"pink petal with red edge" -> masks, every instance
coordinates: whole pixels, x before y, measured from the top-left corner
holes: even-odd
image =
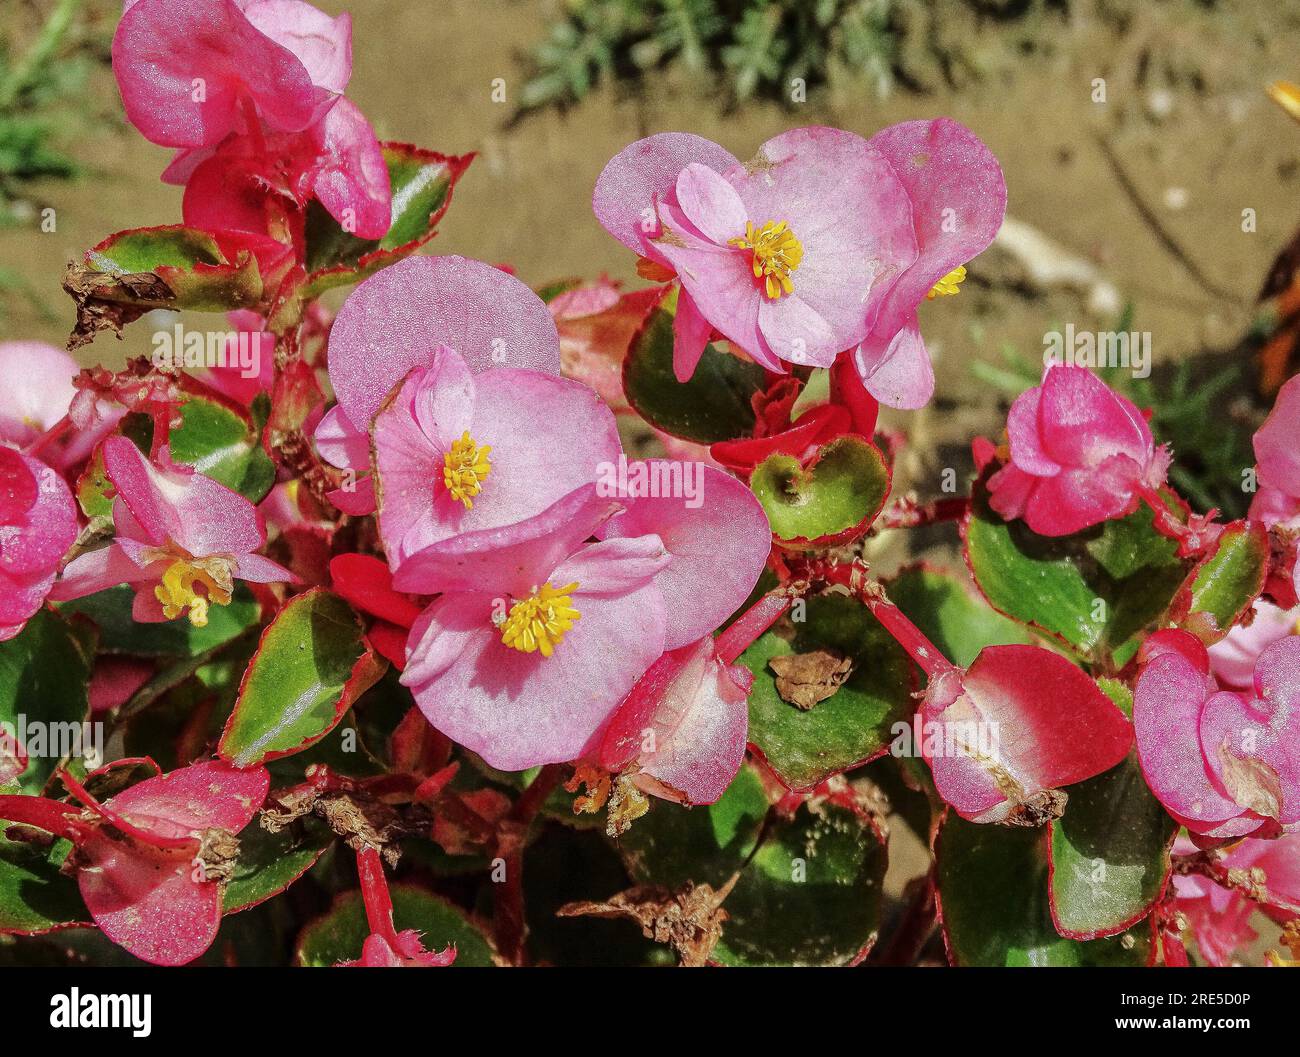
[[[1013,645],[986,647],[966,672],[955,671],[936,678],[927,693],[923,714],[924,722],[984,724],[985,742],[992,744],[992,762],[968,753],[928,757],[939,793],[964,817],[981,822],[1000,821],[1020,802],[1042,791],[1068,785],[1104,772],[1123,759],[1133,741],[1133,729],[1123,714],[1099,689],[1093,680],[1064,658],[1039,647]],[[1013,800],[1007,789],[1019,787]]]
[[[34,470],[30,468],[27,461],[17,450],[0,446],[0,525],[7,525],[24,518],[35,503],[38,495],[38,483]],[[34,467],[39,468],[40,464],[33,461]]]
[[[368,469],[370,465],[370,444],[366,431],[355,426],[340,407],[336,405],[324,414],[314,433],[314,439],[319,453],[326,461],[339,468],[358,470]]]
[[[167,840],[185,836],[198,838],[207,829],[221,829],[236,834],[248,824],[264,802],[269,786],[269,773],[262,767],[240,770],[218,759],[198,763],[134,784],[105,803],[105,807],[137,828]]]
[[[1134,493],[1139,471],[1138,465],[1125,455],[1115,455],[1091,469],[1079,470],[1072,469],[1055,477],[1038,479],[1027,501],[1024,517],[1030,528],[1039,535],[1050,536],[1069,535],[1107,520],[1127,515],[1135,509],[1138,501]]]
[[[833,337],[824,342],[806,339],[810,350],[834,348],[831,354],[852,348],[868,336],[884,298],[898,275],[915,261],[917,250],[908,195],[887,161],[859,136],[839,129],[812,127],[790,130],[762,144],[753,163],[728,171],[727,178],[735,185],[756,228],[770,221],[786,221],[803,248],[803,259],[791,276],[795,293]],[[824,366],[821,354],[809,361]]]
[[[666,649],[673,650],[694,642],[719,627],[749,596],[765,566],[771,544],[771,528],[760,503],[742,482],[707,465],[647,459],[643,465],[662,482],[682,482],[676,495],[629,497],[629,509],[604,525],[600,533],[605,540],[656,534],[671,557],[656,581],[665,599],[667,618],[665,637]],[[684,494],[688,475],[700,488],[692,499]]]
[[[7,641],[20,633],[28,620],[37,612],[49,595],[54,582],[54,573],[38,577],[29,576],[11,577],[0,572],[0,642]]]
[[[381,239],[388,232],[391,221],[391,191],[390,178],[381,147],[370,124],[359,109],[346,98],[341,98],[330,110],[315,133],[321,144],[321,156],[313,168],[312,191],[323,206],[347,231],[362,239]]]
[[[413,629],[403,685],[410,686],[422,711],[436,728],[498,767],[509,771],[578,758],[638,678],[662,652],[664,609],[662,597],[647,575],[645,556],[579,555],[541,580],[563,587],[577,570],[592,578],[580,583],[571,600],[581,615],[548,658],[506,647],[492,621],[496,601],[489,595],[447,594],[432,604]],[[629,560],[639,567],[631,572],[618,567]],[[619,593],[609,593],[608,584],[622,584]]]
[[[79,555],[66,566],[60,578],[50,591],[50,598],[55,601],[65,601],[80,598],[117,585],[147,578],[147,574],[127,554],[119,544],[113,544]]]
[[[712,141],[690,133],[660,133],[631,144],[608,162],[597,181],[593,197],[593,207],[596,217],[609,233],[637,254],[647,253],[647,239],[657,234],[656,207],[674,188],[679,175],[689,164],[697,163],[721,173],[738,164],[734,156]]]
[[[545,580],[546,574],[591,535],[601,523],[623,508],[621,502],[600,496],[595,485],[586,485],[567,495],[536,517],[506,527],[463,533],[427,547],[406,560],[394,574],[395,589],[416,594],[434,594],[441,591],[492,592],[521,595]]]
[[[150,141],[164,146],[199,147],[216,144],[242,125],[241,98],[251,98],[263,120],[279,131],[300,131],[316,121],[335,96],[313,85],[307,68],[289,51],[258,30],[231,0],[213,0],[198,5],[187,0],[141,0],[124,13],[112,42],[113,67],[129,121]],[[203,95],[198,99],[194,81],[201,81]]]
[[[1044,372],[1038,411],[1038,435],[1042,453],[1055,462],[1066,466],[1091,467],[1114,455],[1127,455],[1139,467],[1144,467],[1153,457],[1154,447],[1151,431],[1135,405],[1109,388],[1088,367],[1054,366]]]
[[[1300,446],[1295,441],[1300,432],[1300,377],[1292,377],[1279,391],[1273,408],[1264,424],[1254,435],[1253,444],[1259,468],[1259,478],[1262,483],[1292,496],[1300,495]]]
[[[674,375],[679,382],[687,382],[692,377],[712,333],[712,326],[699,311],[689,293],[683,289],[679,293],[676,311],[673,322],[674,343],[673,348],[673,359]]]
[[[66,414],[75,391],[71,381],[78,371],[76,362],[64,351],[40,342],[0,342],[0,376],[6,380],[0,396],[0,441],[24,447],[53,426]]]
[[[903,319],[896,330],[886,331],[879,328],[853,350],[853,358],[863,385],[874,398],[890,407],[907,410],[919,409],[928,403],[934,391],[934,378],[932,364],[913,313]]]
[[[1008,415],[1007,431],[1012,463],[1022,471],[1041,477],[1051,477],[1061,472],[1061,464],[1044,450],[1040,437],[1040,415],[1043,387],[1039,386],[1027,390],[1019,395],[1013,403]]]
[[[243,6],[245,16],[261,32],[293,53],[306,68],[314,84],[340,95],[345,91],[352,72],[352,31],[351,16],[345,12],[335,19],[302,0],[253,0]]]
[[[0,467],[6,464],[9,471],[6,487],[9,511],[0,516],[0,572],[15,578],[44,578],[54,573],[59,563],[76,538],[78,530],[77,509],[70,490],[60,474],[33,457],[4,448],[0,450]]]
[[[950,271],[981,253],[992,241],[1002,223],[1006,206],[1006,188],[1001,168],[989,149],[968,129],[949,119],[907,121],[879,131],[867,143],[888,160],[910,199],[919,255],[890,291],[874,327],[876,334],[886,340],[907,321],[935,283]]]
[[[544,303],[522,282],[482,262],[451,256],[408,258],[377,273],[356,288],[340,310],[331,330],[328,354],[329,375],[344,414],[358,429],[366,429],[388,394],[412,367],[429,365],[442,345],[455,349],[476,373],[495,367],[521,367],[559,374],[559,343],[555,324]]]

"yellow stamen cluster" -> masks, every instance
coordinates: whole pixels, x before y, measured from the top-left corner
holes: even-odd
[[[940,296],[953,296],[959,293],[959,287],[966,277],[967,273],[965,266],[958,266],[940,279],[927,294],[927,299],[933,299]]]
[[[224,556],[212,556],[201,558],[177,557],[165,570],[160,584],[155,587],[155,596],[162,606],[165,618],[174,619],[187,612],[189,621],[196,627],[205,627],[208,622],[209,603],[224,605],[229,604],[233,588],[234,560]]]
[[[508,647],[527,653],[540,651],[543,657],[550,657],[567,632],[580,617],[579,611],[573,608],[571,595],[579,586],[574,582],[558,588],[547,583],[536,589],[526,598],[516,602],[500,625],[503,643]]]
[[[752,251],[752,265],[755,278],[764,280],[764,289],[767,297],[773,301],[794,291],[790,273],[796,271],[803,257],[803,248],[786,221],[769,221],[757,230],[752,222],[747,222],[745,235],[729,240],[730,245]]]
[[[491,469],[489,456],[491,445],[478,446],[466,430],[460,439],[453,442],[450,449],[444,456],[443,482],[454,500],[461,501],[466,509],[470,509]]]

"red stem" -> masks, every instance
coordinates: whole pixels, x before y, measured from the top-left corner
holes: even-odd
[[[393,920],[393,904],[383,868],[382,860],[379,851],[371,845],[363,845],[357,852],[357,866],[367,919],[371,933],[379,935],[385,939],[393,949],[397,950],[397,934]]]
[[[935,500],[925,505],[918,505],[904,501],[896,504],[883,512],[878,522],[880,527],[891,529],[918,527],[963,519],[970,508],[970,500],[967,496]]]
[[[499,952],[513,964],[522,966],[526,959],[526,925],[524,909],[523,858],[529,828],[549,795],[560,784],[562,773],[560,764],[545,765],[515,803],[505,820],[511,824],[507,837],[512,843],[505,857],[505,879],[496,886],[495,899],[494,932]]]
[[[76,806],[40,797],[21,795],[0,795],[0,818],[13,823],[32,826],[75,842],[83,836],[84,828],[77,818],[81,812]]]
[[[733,664],[742,653],[767,630],[789,609],[795,595],[783,589],[778,591],[770,592],[761,597],[716,638],[715,646],[719,657],[725,664]]]

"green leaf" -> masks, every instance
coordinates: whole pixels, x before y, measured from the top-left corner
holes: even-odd
[[[1064,815],[1050,823],[1051,908],[1058,931],[1081,940],[1119,933],[1146,915],[1164,890],[1170,869],[1169,854],[1178,826],[1150,792],[1134,751],[1112,770],[1067,788],[1068,801]]]
[[[910,695],[915,686],[912,664],[904,651],[863,605],[848,596],[830,594],[808,598],[804,620],[792,623],[784,619],[755,642],[738,661],[755,675],[749,702],[750,738],[783,783],[793,789],[810,789],[828,777],[883,753],[892,739],[891,727],[897,722],[909,722],[914,704]],[[805,712],[781,697],[769,661],[774,657],[811,652],[818,649],[833,649],[853,661],[848,680],[829,697]]]
[[[367,646],[361,622],[344,599],[320,588],[293,597],[264,631],[257,652],[244,677],[239,696],[217,749],[221,757],[242,768],[299,752],[320,740],[333,729],[354,700],[382,674],[383,666]]]
[[[61,840],[49,847],[13,842],[0,835],[0,933],[36,934],[89,921],[89,914],[84,905],[73,877],[61,873],[59,867],[71,845]]]
[[[718,349],[713,343],[707,346],[689,382],[678,382],[673,371],[673,324],[679,291],[672,286],[657,307],[651,310],[642,328],[631,342],[623,367],[623,385],[629,404],[653,427],[680,438],[704,444],[751,435],[756,420],[751,398],[765,387],[765,373],[762,368]]]
[[[983,648],[990,645],[1033,644],[1033,637],[1023,626],[992,609],[950,574],[928,568],[915,567],[902,571],[888,586],[888,596],[945,656],[959,667],[968,667]]]
[[[223,891],[223,913],[228,914],[248,909],[284,891],[314,865],[335,840],[335,834],[320,821],[308,817],[301,826],[291,825],[273,835],[255,821],[239,834],[239,852],[233,876],[226,882]]]
[[[1166,611],[1186,573],[1185,563],[1176,557],[1176,544],[1153,529],[1151,511],[1145,505],[1129,516],[1068,537],[1046,538],[1033,534],[1022,521],[1005,522],[987,506],[986,494],[978,490],[964,532],[967,561],[978,586],[991,604],[1006,615],[1056,635],[1085,655],[1099,657],[1114,653]]]
[[[620,842],[634,882],[679,890],[690,881],[721,889],[738,870],[741,875],[723,904],[729,916],[714,958],[732,965],[838,965],[854,962],[871,943],[877,930],[886,857],[884,842],[866,815],[852,806],[827,799],[800,805],[792,816],[769,815],[769,803],[761,780],[751,766],[743,767],[720,801],[708,807],[686,808],[670,803],[656,803],[648,816],[637,821]]]
[[[133,589],[128,585],[120,585],[85,597],[60,604],[59,609],[64,615],[80,614],[94,623],[99,631],[98,649],[102,652],[126,654],[143,657],[198,657],[236,638],[259,620],[260,607],[245,584],[239,583],[228,605],[210,605],[207,626],[197,627],[185,619],[154,623],[138,623],[132,617]]]
[[[361,239],[347,232],[315,201],[309,206],[306,227],[308,281],[300,295],[306,301],[333,287],[357,282],[408,255],[432,238],[450,203],[454,187],[472,160],[474,155],[450,156],[400,143],[381,144],[391,183],[393,215],[388,233],[379,240]]]
[[[0,644],[0,722],[7,733],[18,736],[28,755],[28,766],[18,780],[23,793],[38,795],[65,753],[83,755],[95,746],[85,743],[89,716],[88,687],[91,671],[88,650],[69,623],[53,612],[44,609],[36,613],[17,636]]]
[[[492,947],[483,933],[462,911],[430,892],[409,884],[393,884],[391,888],[394,924],[398,931],[413,929],[422,934],[422,942],[426,950],[440,951],[452,943],[456,946],[457,956],[452,967],[488,967],[496,965]],[[360,959],[365,938],[370,934],[361,893],[354,891],[342,895],[327,913],[304,929],[298,940],[297,957],[299,964],[309,967],[329,967],[342,961]]]
[[[76,492],[79,505],[83,513],[92,522],[104,526],[106,532],[112,526],[113,486],[107,475],[103,458],[102,448],[97,447],[79,477],[76,486]]]
[[[170,453],[176,461],[190,466],[255,503],[265,497],[274,483],[276,471],[274,464],[262,447],[257,430],[234,410],[206,397],[190,395],[181,409],[182,423],[170,433]]]
[[[1181,614],[1180,623],[1210,644],[1223,638],[1264,589],[1268,571],[1270,548],[1267,530],[1260,522],[1235,522],[1225,528],[1214,548],[1194,569],[1180,592],[1174,609]]]
[[[775,536],[785,541],[822,542],[833,536],[838,543],[865,531],[884,504],[890,488],[890,471],[881,452],[871,443],[852,434],[837,438],[820,449],[812,463],[806,468],[792,456],[780,452],[769,456],[754,471],[749,484],[764,507]]]
[[[950,811],[940,830],[936,847],[938,894],[949,955],[954,964],[965,966],[1012,966],[1145,965],[1149,941],[1145,926],[1121,936],[1087,942],[1064,938],[1054,928],[1049,909],[1046,830],[970,823]]]

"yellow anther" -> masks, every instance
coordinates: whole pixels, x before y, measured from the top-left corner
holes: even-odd
[[[544,657],[550,657],[565,635],[580,617],[579,611],[573,608],[571,594],[579,587],[575,581],[558,589],[547,583],[536,589],[526,598],[515,602],[500,627],[504,645],[522,652],[529,653],[540,651]]]
[[[178,557],[168,566],[155,590],[155,596],[162,606],[166,619],[174,619],[186,612],[192,625],[202,627],[207,625],[210,602],[225,606],[230,602],[233,585],[234,561],[229,557],[219,555],[202,558]]]
[[[444,458],[444,484],[453,499],[461,502],[467,510],[473,506],[472,499],[480,493],[483,482],[490,473],[491,463],[488,457],[491,450],[491,445],[478,446],[466,430],[460,439],[454,441]]]
[[[793,293],[792,273],[798,268],[803,256],[803,248],[786,221],[769,221],[757,230],[752,222],[747,222],[745,235],[728,240],[730,245],[752,251],[752,267],[755,278],[764,280],[764,291],[769,300],[777,300],[784,294]]]
[[[965,266],[958,266],[940,279],[927,294],[927,299],[932,299],[939,296],[953,296],[959,293],[959,288],[967,274]]]

